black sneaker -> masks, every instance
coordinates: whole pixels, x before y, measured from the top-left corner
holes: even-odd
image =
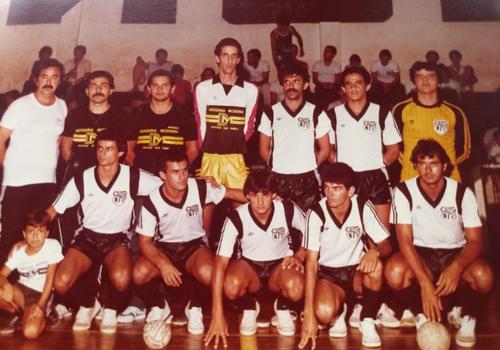
[[[14,333],[16,329],[17,329],[21,326],[22,322],[22,313],[14,313],[8,318],[6,320],[0,328],[0,334],[5,335]]]

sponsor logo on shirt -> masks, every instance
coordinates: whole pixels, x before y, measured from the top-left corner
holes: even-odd
[[[306,130],[310,128],[311,124],[311,120],[308,118],[298,118],[297,120],[299,128],[303,130]]]
[[[27,270],[19,271],[19,275],[24,278],[29,279],[36,277],[38,275],[43,275],[47,274],[48,268],[47,266],[40,267],[38,268],[35,266],[28,268]],[[48,265],[47,261],[39,264],[37,265]]]
[[[440,208],[441,214],[441,218],[446,221],[452,221],[456,220],[457,216],[457,211],[455,207],[442,207]]]
[[[373,133],[376,129],[377,127],[377,123],[374,121],[364,121],[363,124],[364,130],[369,133]]]
[[[244,126],[245,122],[245,108],[232,106],[207,106],[206,117],[207,126],[214,129],[231,130],[239,130]]]
[[[433,123],[433,127],[435,132],[440,135],[444,135],[448,130],[449,125],[447,120],[434,120]]]
[[[113,203],[118,206],[119,206],[123,205],[126,201],[127,197],[127,191],[114,191],[113,194]]]
[[[287,234],[286,230],[284,227],[280,227],[278,228],[273,228],[271,232],[272,233],[272,237],[274,241],[279,241],[283,239]]]
[[[199,209],[199,208],[198,204],[195,204],[195,205],[187,207],[186,208],[186,212],[188,217],[192,217],[198,215]]]
[[[350,227],[346,227],[346,235],[349,240],[358,240],[361,235],[361,230],[359,226],[348,226]]]

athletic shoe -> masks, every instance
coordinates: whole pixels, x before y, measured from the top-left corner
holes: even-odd
[[[458,346],[465,347],[474,347],[476,340],[475,330],[476,322],[475,318],[466,315],[461,318],[460,327],[456,335],[455,341]]]
[[[335,338],[339,338],[346,337],[347,335],[347,326],[345,320],[346,313],[347,309],[347,306],[344,302],[342,312],[334,321],[332,325],[329,329],[329,336]]]
[[[16,331],[15,330],[21,327],[23,318],[23,314],[21,312],[17,312],[17,313],[12,314],[6,319],[4,324],[0,327],[0,334],[3,335],[12,334]]]
[[[360,323],[360,316],[362,308],[361,304],[357,303],[356,303],[349,319],[349,323],[350,327],[354,328],[358,328]]]
[[[255,334],[257,330],[257,318],[260,311],[260,306],[258,302],[256,302],[256,309],[251,309],[243,310],[243,315],[239,327],[240,334],[246,336],[251,336]]]
[[[381,340],[376,330],[374,320],[371,318],[364,318],[359,325],[359,329],[362,334],[362,345],[366,347],[381,347]]]
[[[403,312],[400,322],[400,327],[405,328],[410,328],[415,327],[416,323],[416,318],[414,314],[408,309],[405,309]]]
[[[131,323],[135,320],[141,320],[145,318],[145,309],[139,308],[135,306],[128,306],[123,312],[118,315],[117,319],[118,323]]]
[[[81,306],[76,314],[75,321],[73,325],[73,331],[85,331],[90,329],[92,321],[97,314],[101,308],[100,302],[96,300],[94,306],[90,308],[85,307]]]
[[[171,323],[172,318],[171,311],[169,305],[166,301],[165,304],[164,308],[161,308],[157,306],[152,307],[149,312],[146,318],[146,323],[149,323],[153,321],[162,320],[167,320],[167,324]]]
[[[101,333],[112,334],[116,333],[117,327],[117,311],[112,309],[106,308],[104,308],[103,314],[103,318],[100,325],[100,331]]]
[[[289,310],[277,310],[277,298],[274,303],[274,309],[276,316],[277,325],[276,327],[279,334],[285,336],[293,336],[295,333],[295,324],[291,314]]]
[[[429,321],[423,313],[420,313],[416,316],[415,321],[415,326],[417,330],[425,323]]]
[[[190,302],[188,302],[185,309],[185,313],[188,320],[187,329],[188,327],[188,332],[194,335],[199,335],[204,333],[203,315],[201,307],[190,307]]]
[[[278,323],[277,324],[277,319],[276,315],[272,316],[272,317],[270,322],[272,326],[276,327]],[[290,310],[290,314],[294,322],[297,318],[297,312],[293,310]],[[300,320],[302,324],[303,321],[303,316],[304,318],[303,311],[301,311],[300,316]],[[260,327],[259,320],[258,318],[257,323],[259,328],[265,328],[265,326]]]
[[[400,326],[400,320],[399,320],[395,317],[395,313],[392,309],[388,307],[386,303],[382,303],[379,310],[377,314],[377,324],[380,324],[388,328],[399,328]]]
[[[458,306],[454,306],[451,311],[447,314],[447,319],[449,324],[454,326],[456,328],[460,328],[460,324],[461,318],[462,307]]]
[[[72,314],[71,310],[66,307],[66,306],[62,304],[58,304],[54,306],[54,310],[56,314],[59,319],[68,318],[69,318],[73,315]]]

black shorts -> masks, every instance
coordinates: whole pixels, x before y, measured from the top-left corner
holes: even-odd
[[[41,297],[42,293],[38,291],[28,287],[20,283],[16,283],[15,286],[16,287],[21,291],[24,297],[25,308],[26,307],[32,305],[37,304]]]
[[[271,274],[275,267],[282,263],[283,259],[280,259],[268,261],[256,261],[242,257],[241,259],[247,262],[252,268],[256,273],[258,277],[262,287],[266,286],[269,280]]]
[[[129,241],[126,233],[103,234],[94,232],[90,230],[84,229],[75,237],[71,247],[80,251],[90,258],[95,263],[93,264],[101,263],[107,254],[113,250],[122,246],[129,247]]]
[[[273,172],[273,181],[275,181],[278,195],[285,200],[293,201],[305,212],[315,203],[320,200],[319,184],[315,174],[312,170],[311,172],[304,173],[302,174],[281,174]]]
[[[163,253],[169,258],[175,267],[184,271],[186,263],[190,256],[201,247],[208,247],[206,237],[201,237],[187,242],[172,243],[162,242],[155,242],[155,246]]]
[[[317,276],[318,280],[325,279],[337,285],[343,289],[346,293],[346,297],[349,295],[354,295],[353,282],[355,272],[358,265],[352,265],[340,267],[329,267],[321,265],[319,267]]]
[[[438,249],[423,247],[415,246],[416,249],[423,263],[430,269],[433,276],[434,282],[435,282],[443,270],[455,259],[457,255],[461,252],[462,248],[444,249]]]
[[[391,195],[389,187],[388,179],[384,173],[381,169],[372,170],[359,172],[356,172],[357,178],[358,186],[356,191],[358,195],[371,201],[375,205],[387,204],[391,203]]]

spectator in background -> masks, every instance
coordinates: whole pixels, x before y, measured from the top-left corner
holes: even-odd
[[[152,62],[148,64],[147,65],[147,72],[149,77],[153,72],[157,70],[162,69],[169,71],[171,71],[172,67],[175,64],[171,61],[168,61],[168,52],[165,48],[161,48],[157,50],[155,54],[156,62]]]
[[[201,74],[200,77],[200,81],[195,82],[193,89],[193,94],[198,84],[203,81],[213,79],[216,75],[216,73],[214,69],[210,67],[207,67],[203,69]]]
[[[65,78],[67,82],[74,86],[85,79],[90,74],[91,70],[91,63],[88,59],[84,58],[86,54],[86,47],[82,45],[77,45],[74,49],[73,54],[73,58],[65,62],[64,69],[65,67]]]
[[[273,58],[273,60],[277,68],[282,65],[292,63],[293,59],[293,54],[292,49],[293,45],[292,40],[295,35],[300,49],[298,53],[300,57],[304,56],[303,41],[301,36],[295,28],[291,25],[287,14],[283,13],[277,16],[277,27],[273,29],[270,35]]]
[[[312,69],[313,77],[313,81],[315,85],[315,90],[316,104],[321,107],[326,107],[329,103],[338,99],[337,87],[341,72],[341,65],[334,61],[333,60],[337,53],[337,50],[335,46],[328,45],[324,49],[322,59],[315,62]]]
[[[438,62],[440,58],[438,52],[434,50],[430,50],[426,53],[425,57],[426,61],[430,63],[438,64]]]
[[[174,64],[172,61],[168,61],[168,51],[163,48],[157,49],[155,54],[156,62],[152,62],[146,63],[144,59],[140,55],[136,59],[136,63],[133,69],[133,91],[138,90],[142,91],[144,89],[147,79],[155,71],[160,69],[165,70],[170,72]]]
[[[144,91],[144,88],[146,84],[146,64],[142,57],[141,56],[137,56],[136,61],[136,63],[133,68],[133,87],[131,91]]]
[[[379,59],[373,62],[371,66],[372,82],[371,96],[374,101],[382,105],[385,105],[391,107],[398,101],[404,98],[404,88],[400,81],[400,69],[398,64],[392,60],[392,53],[387,49],[382,49],[379,54]]]
[[[473,91],[473,85],[478,82],[478,80],[475,74],[472,66],[468,65],[461,65],[462,56],[461,52],[457,50],[453,50],[449,52],[449,57],[452,63],[448,68],[449,68],[452,79],[456,80],[460,84],[462,91]]]
[[[270,87],[269,84],[269,77],[270,67],[268,62],[261,59],[261,51],[255,48],[247,51],[247,62],[244,63],[244,67],[247,71],[249,75],[249,81],[257,86],[265,107],[271,105]]]
[[[193,111],[193,107],[192,88],[191,83],[187,80],[183,79],[184,75],[184,69],[182,65],[178,64],[173,64],[171,71],[174,81],[175,90],[174,88],[172,97],[174,102],[181,107],[187,109],[191,112]]]
[[[361,57],[357,54],[352,54],[349,59],[349,65],[346,67],[344,68],[347,68],[355,66],[363,67]]]

